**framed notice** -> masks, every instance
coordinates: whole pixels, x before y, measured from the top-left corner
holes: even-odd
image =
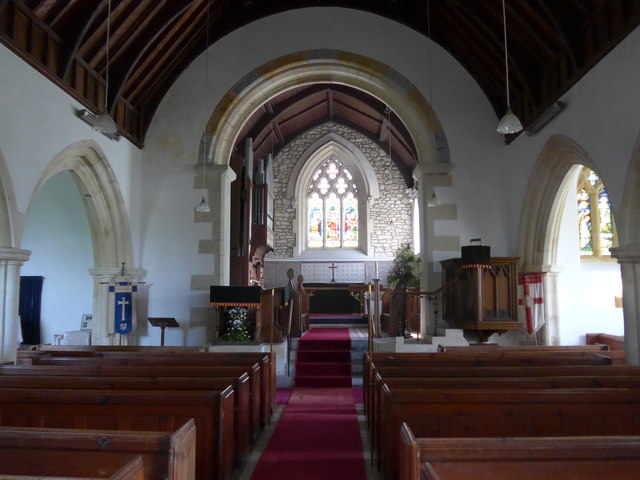
[[[80,330],[92,330],[92,326],[93,316],[92,314],[83,314],[81,323]]]

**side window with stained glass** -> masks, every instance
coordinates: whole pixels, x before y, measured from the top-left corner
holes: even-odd
[[[359,246],[359,226],[358,193],[357,186],[351,173],[337,158],[330,158],[322,163],[320,167],[314,172],[308,188],[307,201],[307,248],[353,248]]]
[[[615,227],[608,195],[602,181],[598,175],[587,167],[583,167],[579,175],[577,197],[577,208],[579,247],[580,255],[584,258],[605,258],[610,256],[610,249],[616,245]]]

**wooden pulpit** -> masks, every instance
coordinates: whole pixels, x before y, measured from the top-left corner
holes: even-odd
[[[164,346],[165,340],[165,328],[169,327],[170,328],[174,328],[179,327],[179,325],[175,318],[167,317],[151,317],[147,319],[151,325],[155,327],[161,327],[161,346]]]

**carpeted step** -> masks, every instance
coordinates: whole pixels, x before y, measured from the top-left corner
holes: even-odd
[[[320,376],[316,375],[310,376],[298,375],[297,373],[295,381],[295,388],[304,387],[323,388],[346,387],[351,387],[352,383],[351,376],[346,377],[344,376],[334,376],[326,375]]]
[[[341,362],[350,363],[352,360],[350,351],[342,350],[303,350],[297,352],[297,361],[306,362]]]
[[[307,376],[315,375],[320,376],[337,376],[342,375],[351,378],[351,365],[348,363],[338,363],[316,362],[298,362],[296,366],[296,378],[298,375]]]
[[[351,340],[307,340],[303,338],[298,344],[298,351],[313,350],[351,350]]]

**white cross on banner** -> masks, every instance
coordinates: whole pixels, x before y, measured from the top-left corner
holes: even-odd
[[[129,334],[134,331],[137,325],[137,284],[129,282],[115,282],[108,285],[109,293],[109,323],[108,334],[117,333],[121,335]]]
[[[544,273],[523,273],[518,275],[518,312],[520,321],[525,323],[528,334],[533,336],[545,323],[545,311],[543,293],[543,279]]]

